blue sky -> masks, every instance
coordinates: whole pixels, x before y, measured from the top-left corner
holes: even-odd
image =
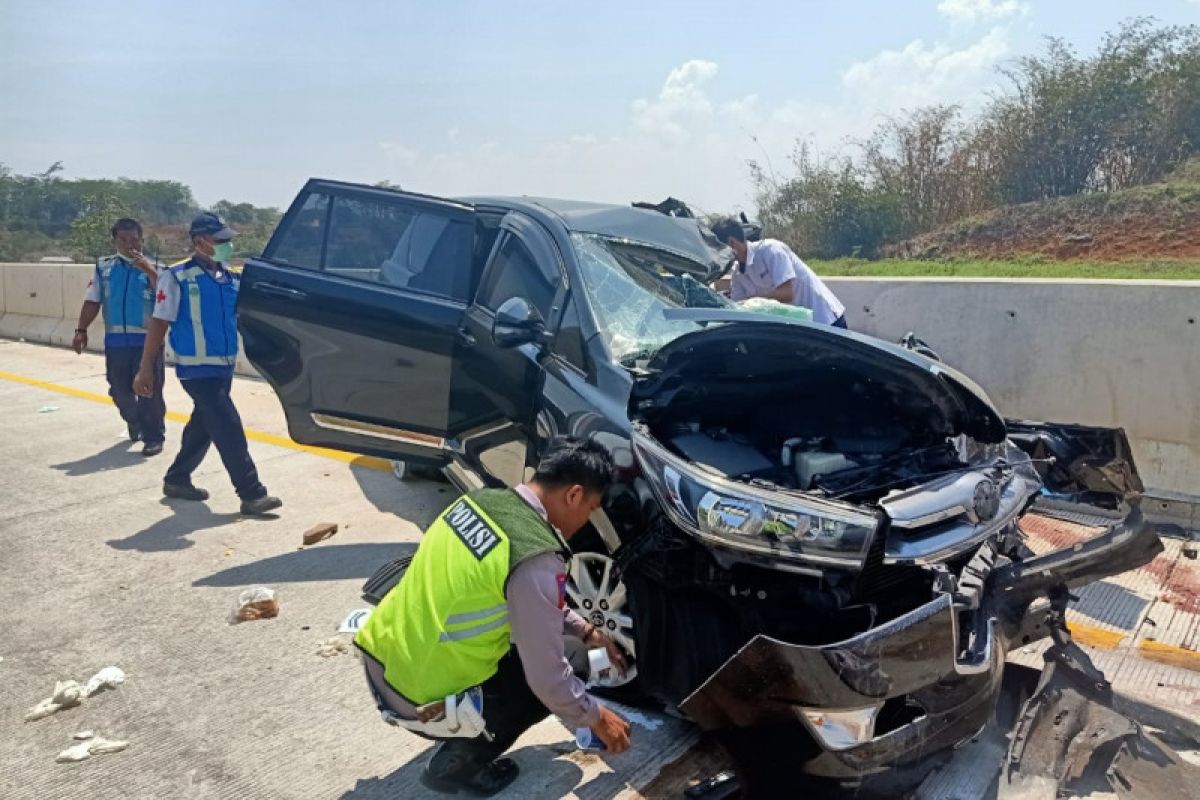
[[[63,160],[68,177],[171,178],[189,184],[203,205],[223,198],[284,206],[310,175],[369,182],[387,179],[415,191],[441,195],[497,193],[554,195],[619,202],[676,195],[707,211],[753,206],[746,159],[768,160],[783,175],[797,138],[829,153],[868,133],[888,113],[935,101],[978,107],[1001,82],[995,68],[1040,47],[1043,36],[1060,36],[1085,52],[1134,12],[1168,23],[1200,23],[1200,0],[798,0],[754,3],[664,2],[307,2],[76,2],[0,0],[0,163],[24,174]]]

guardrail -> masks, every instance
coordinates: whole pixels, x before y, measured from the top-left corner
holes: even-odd
[[[1200,378],[1200,282],[1164,281],[1047,280],[891,278],[827,278],[827,282],[846,306],[850,328],[894,342],[910,330],[922,338],[947,362],[979,382],[1006,416],[1126,428],[1139,469],[1153,496],[1146,509],[1159,519],[1168,519],[1196,531],[1200,525]]]
[[[1200,282],[1059,280],[827,278],[827,282],[845,304],[851,329],[894,341],[911,330],[926,340],[948,362],[980,382],[1006,416],[1122,427],[1128,431],[1142,477],[1154,496],[1150,512],[1200,530],[1200,339]],[[0,264],[0,336],[69,347],[79,308],[93,267],[75,264]],[[90,349],[102,350],[103,328],[98,320],[89,331]],[[239,373],[256,375],[250,364],[239,360]]]

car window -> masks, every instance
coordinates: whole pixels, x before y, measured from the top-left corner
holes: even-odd
[[[297,213],[289,218],[281,229],[272,240],[273,247],[266,257],[275,261],[283,262],[293,266],[316,270],[321,268],[321,253],[325,232],[329,195],[314,193],[308,196]]]
[[[479,304],[495,312],[506,300],[516,297],[523,297],[547,319],[554,299],[556,287],[547,278],[528,249],[517,237],[508,234],[493,258],[479,295]]]
[[[586,372],[587,366],[584,344],[579,315],[574,301],[569,301],[560,322],[554,343],[554,352],[569,363]]]
[[[349,279],[380,283],[465,302],[470,298],[473,223],[453,217],[440,209],[395,203],[369,198],[343,197],[334,197],[325,263],[325,272]]]

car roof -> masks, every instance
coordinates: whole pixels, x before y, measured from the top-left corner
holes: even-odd
[[[718,275],[731,263],[732,253],[694,219],[676,218],[656,211],[629,206],[563,199],[520,196],[481,196],[442,198],[418,194],[395,189],[320,178],[310,178],[305,189],[316,190],[327,188],[386,193],[400,192],[430,200],[451,201],[466,205],[490,207],[521,212],[547,223],[558,222],[568,231],[624,239],[665,249],[683,256],[699,265],[699,273],[711,277]]]
[[[731,256],[710,234],[707,238],[697,220],[673,217],[656,211],[629,206],[554,198],[488,196],[455,198],[462,202],[480,206],[496,206],[526,213],[536,217],[554,217],[569,231],[624,239],[656,246],[676,252],[702,264],[711,272],[720,271]]]

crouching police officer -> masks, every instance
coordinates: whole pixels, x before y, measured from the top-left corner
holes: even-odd
[[[109,393],[127,427],[130,441],[143,441],[143,456],[153,456],[162,452],[165,435],[165,404],[163,399],[164,365],[160,356],[152,366],[152,391],[142,398],[132,390],[132,382],[139,365],[153,306],[158,266],[142,253],[143,232],[140,223],[130,218],[121,218],[112,226],[111,233],[117,254],[100,259],[87,289],[71,345],[78,355],[88,342],[87,328],[101,311],[105,324],[104,350]]]
[[[232,254],[231,238],[237,234],[216,214],[202,213],[193,220],[189,229],[194,251],[193,257],[171,266],[159,280],[155,306],[133,389],[144,397],[151,389],[153,366],[160,353],[169,327],[179,381],[194,401],[194,410],[182,436],[181,449],[164,477],[163,493],[169,497],[200,501],[208,499],[208,491],[194,486],[190,478],[207,453],[210,443],[215,445],[240,499],[242,514],[260,515],[282,506],[280,499],[268,495],[249,453],[242,422],[230,395],[238,348],[236,309],[239,280],[224,264]]]
[[[612,640],[564,606],[565,564],[571,554],[564,540],[577,532],[600,503],[612,477],[612,458],[602,444],[564,436],[552,442],[530,481],[512,490],[481,489],[459,498],[427,529],[405,574],[374,610],[354,640],[363,652],[368,683],[385,720],[425,737],[443,740],[420,778],[427,787],[446,792],[468,791],[485,797],[500,791],[517,778],[518,768],[513,759],[499,757],[527,729],[553,712],[571,728],[589,728],[615,754],[629,748],[629,724],[587,694],[588,648],[606,648],[611,663],[623,673],[627,668],[623,652]]]

